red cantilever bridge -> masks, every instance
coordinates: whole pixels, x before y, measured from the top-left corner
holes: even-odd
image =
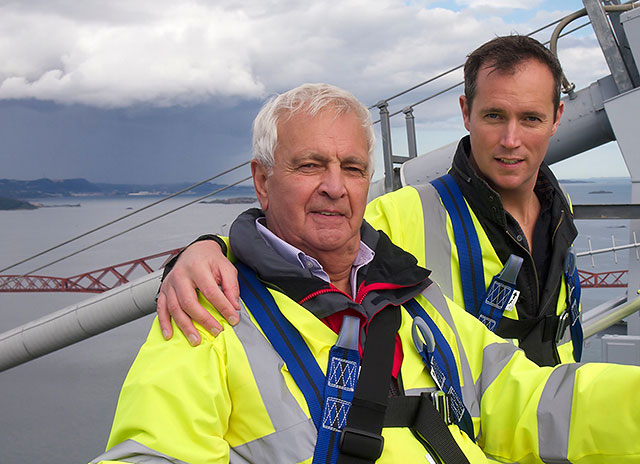
[[[161,268],[167,261],[178,254],[182,248],[178,248],[164,252],[69,277],[59,277],[35,275],[0,275],[0,292],[66,292],[99,293],[109,290],[139,277],[141,273],[150,273]],[[626,276],[627,270],[621,270],[595,273],[590,271],[579,270],[582,288],[609,288],[626,287],[627,283],[623,280]]]
[[[161,268],[170,259],[178,254],[182,248],[175,249],[88,272],[69,277],[59,277],[36,275],[0,275],[0,292],[64,292],[101,293],[126,283],[147,273],[151,273]]]

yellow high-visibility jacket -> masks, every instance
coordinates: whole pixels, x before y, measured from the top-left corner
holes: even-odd
[[[464,308],[464,301],[458,254],[451,220],[435,188],[429,184],[414,186],[408,186],[375,199],[368,204],[365,217],[373,227],[387,233],[394,243],[417,258],[419,265],[426,267],[432,271],[431,277],[441,288],[444,294]],[[481,246],[486,287],[490,284],[492,278],[502,270],[503,264],[486,233],[473,210],[468,208]],[[574,362],[572,346],[569,333],[567,329],[558,348],[559,362]],[[566,310],[566,301],[567,291],[564,275],[558,277],[560,283],[555,304],[555,314],[559,316]],[[504,313],[504,317],[519,320],[518,303],[515,309]]]
[[[311,463],[316,435],[305,400],[286,367],[262,334],[250,312],[257,308],[243,308],[240,325],[229,327],[211,306],[207,306],[226,328],[216,339],[199,327],[203,342],[194,348],[181,336],[164,342],[156,320],[130,371],[122,389],[106,453],[92,462],[265,463]],[[448,429],[471,463],[507,462],[640,463],[640,367],[605,364],[572,364],[540,368],[526,358],[523,352],[486,329],[483,324],[442,295],[436,285],[431,285],[415,298],[441,330],[455,357],[465,405],[473,417],[477,444],[454,424]],[[268,288],[279,308],[298,330],[325,373],[329,350],[338,336],[306,308],[278,289]],[[404,355],[400,373],[406,394],[418,394],[436,387],[411,340],[411,317],[403,310],[399,333]],[[425,450],[407,428],[383,429],[385,444],[379,463],[427,462]],[[241,255],[235,255],[259,272],[263,256],[252,249]],[[383,271],[393,276],[398,270],[391,267]],[[246,262],[245,256],[254,256],[255,262]],[[390,253],[397,256],[401,251],[393,248]],[[375,255],[385,256],[378,246]]]

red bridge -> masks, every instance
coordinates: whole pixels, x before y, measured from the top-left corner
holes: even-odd
[[[0,292],[71,292],[100,293],[126,283],[146,273],[150,273],[163,267],[166,262],[180,252],[181,248],[164,252],[70,277],[59,277],[32,275],[0,275]],[[628,271],[624,270],[595,273],[579,269],[579,274],[582,288],[611,288],[626,287],[627,283],[622,280]]]
[[[100,293],[126,283],[147,273],[151,273],[162,268],[167,261],[178,254],[182,248],[168,251],[126,262],[70,277],[59,277],[32,275],[0,275],[0,292],[71,292]]]

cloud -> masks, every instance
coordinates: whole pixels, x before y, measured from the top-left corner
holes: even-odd
[[[119,108],[140,105],[162,106],[195,105],[223,97],[257,100],[304,82],[331,82],[349,89],[365,102],[372,103],[463,62],[467,52],[497,34],[509,33],[515,28],[494,9],[478,18],[474,9],[482,2],[478,0],[458,0],[459,8],[430,7],[430,2],[409,2],[394,0],[297,1],[289,0],[221,0],[214,2],[193,0],[177,2],[166,0],[108,1],[35,0],[28,2],[14,2],[0,7],[0,99],[35,99],[67,104],[81,104],[105,108]],[[532,2],[509,1],[510,8],[523,8]]]
[[[246,15],[242,11],[203,5],[196,2],[133,2],[140,10],[131,10],[130,2],[110,2],[111,10],[97,10],[88,17],[86,10],[79,13],[64,10],[53,12],[47,10],[13,11],[4,6],[0,29],[7,31],[0,39],[0,60],[6,64],[0,72],[0,98],[7,99],[33,98],[64,103],[81,103],[103,107],[121,107],[139,103],[150,103],[161,106],[194,104],[215,95],[254,97],[262,96],[264,87],[253,73],[247,47],[240,46],[251,33]],[[155,14],[146,14],[153,11],[162,11]]]
[[[529,10],[538,8],[541,4],[541,0],[456,0],[456,4],[475,9],[484,8],[508,10],[519,9]]]

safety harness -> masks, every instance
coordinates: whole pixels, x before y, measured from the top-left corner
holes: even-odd
[[[270,293],[258,279],[255,272],[242,263],[237,263],[241,298],[248,307],[253,308],[252,314],[268,340],[286,364],[291,375],[304,396],[318,434],[313,463],[356,464],[373,463],[381,455],[384,443],[381,433],[383,427],[409,427],[420,442],[445,464],[468,464],[468,462],[446,426],[455,423],[473,440],[475,436],[470,415],[463,403],[456,363],[451,349],[441,332],[422,307],[413,299],[403,304],[414,319],[413,335],[418,349],[440,390],[418,396],[402,396],[388,397],[394,353],[395,335],[400,326],[401,311],[399,306],[389,306],[380,311],[370,320],[361,363],[358,350],[359,320],[352,316],[345,316],[336,344],[331,348],[326,377],[297,329],[284,317]]]
[[[491,331],[495,332],[505,311],[513,311],[520,292],[515,288],[518,273],[523,262],[522,258],[512,254],[503,268],[492,280],[486,292],[482,254],[477,232],[472,220],[469,209],[460,189],[452,175],[447,174],[430,182],[438,192],[452,223],[458,256],[465,309],[486,325]],[[574,357],[577,362],[581,359],[583,343],[583,335],[579,315],[580,283],[573,249],[569,249],[565,263],[564,273],[567,290],[567,308],[561,316],[554,316],[557,322],[557,329],[554,342],[556,346],[569,323]],[[522,322],[521,326],[522,332],[527,332],[531,327],[527,321],[514,321],[513,323]]]

